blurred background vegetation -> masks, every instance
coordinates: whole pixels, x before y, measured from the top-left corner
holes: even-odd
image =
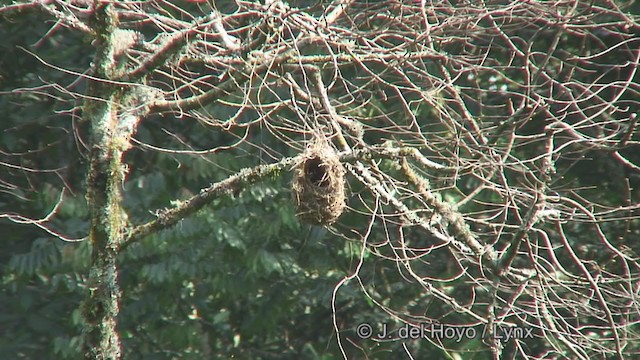
[[[352,228],[363,234],[371,219],[362,205],[371,195],[349,178],[350,209],[333,228],[301,224],[295,216],[290,193],[290,173],[258,184],[235,195],[221,198],[176,226],[132,245],[120,255],[121,310],[119,323],[124,359],[340,359],[331,311],[335,305],[335,319],[341,329],[355,329],[359,323],[372,323],[375,332],[383,322],[393,328],[401,325],[381,309],[387,307],[401,313],[413,313],[431,301],[390,262],[368,255],[361,271],[362,284],[355,279],[339,288],[334,305],[331,299],[337,283],[352,272],[359,260],[361,243],[341,236]],[[91,40],[61,28],[50,34],[51,20],[34,12],[0,20],[0,211],[41,219],[53,209],[64,189],[65,201],[48,227],[71,238],[85,237],[88,227],[83,183],[87,168],[85,144],[81,140],[87,130],[73,97],[84,92],[85,83],[76,78],[88,68],[92,58]],[[0,219],[0,282],[0,357],[16,359],[79,359],[82,328],[80,309],[91,254],[88,241],[62,242],[41,229]],[[139,145],[128,153],[126,162],[135,163],[124,186],[129,221],[137,223],[155,218],[153,211],[167,207],[240,170],[273,161],[271,155],[288,156],[297,155],[266,131],[251,133],[249,141],[229,151],[199,156],[191,156],[150,151]],[[573,188],[586,188],[604,202],[618,203],[621,196],[615,177],[628,179],[632,188],[640,188],[640,177],[594,153],[557,165]],[[234,136],[195,122],[157,116],[142,122],[137,137],[142,143],[167,145],[167,134],[181,134],[200,148],[211,148],[234,141]],[[402,358],[403,342],[369,342],[352,333],[343,338],[351,358]],[[455,352],[445,353],[425,340],[405,342],[414,357],[441,358],[461,356]],[[467,359],[491,358],[480,338],[464,340],[458,347]],[[433,272],[453,272],[446,255],[432,261]],[[422,126],[428,127],[429,107],[414,109]],[[376,223],[370,242],[382,241],[389,235]],[[637,219],[620,232],[640,238]],[[496,79],[478,77],[482,89],[495,86]],[[573,226],[573,240],[584,236],[581,223]],[[478,185],[470,182],[457,184],[467,194]],[[65,95],[52,95],[57,84],[70,91]],[[42,92],[17,92],[12,90],[42,86]],[[387,113],[398,103],[375,104]],[[640,164],[639,152],[627,152],[628,158]],[[420,234],[409,232],[404,237],[420,243]],[[509,181],[518,182],[518,173],[506,174]],[[638,13],[638,4],[626,6],[627,11]],[[210,112],[224,112],[222,105]]]

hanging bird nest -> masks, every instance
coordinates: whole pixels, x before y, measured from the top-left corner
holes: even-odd
[[[335,222],[343,212],[345,205],[344,169],[335,152],[325,141],[315,141],[305,152],[302,156],[300,162],[296,164],[292,186],[293,199],[296,209],[296,215],[305,222],[318,225],[329,225]]]

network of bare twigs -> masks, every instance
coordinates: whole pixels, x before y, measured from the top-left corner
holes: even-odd
[[[628,15],[613,1],[460,1],[394,0],[375,2],[351,0],[301,4],[270,0],[264,4],[239,0],[222,9],[210,3],[190,4],[189,12],[169,1],[113,3],[120,25],[112,40],[122,45],[114,55],[120,62],[111,80],[128,88],[132,106],[121,111],[142,118],[165,112],[185,116],[238,137],[238,142],[207,151],[222,151],[252,142],[248,133],[262,131],[298,152],[319,132],[340,152],[370,151],[373,157],[346,164],[350,178],[363,185],[367,193],[352,197],[351,210],[366,209],[371,224],[358,240],[367,251],[387,261],[453,314],[433,313],[418,303],[412,310],[384,307],[361,280],[362,290],[391,315],[408,323],[432,321],[459,326],[493,325],[533,329],[534,339],[513,339],[506,345],[487,334],[486,344],[497,357],[508,347],[518,357],[539,358],[561,354],[574,358],[625,356],[640,349],[629,345],[639,341],[638,274],[639,205],[634,187],[640,168],[632,161],[637,150],[639,34],[638,16]],[[92,7],[83,1],[50,1],[37,3],[60,20],[57,25],[88,33],[93,31],[83,19]],[[589,159],[594,159],[590,170],[601,175],[606,192],[618,191],[618,199],[607,198],[574,174]],[[376,160],[375,153],[398,154],[387,159],[391,165]],[[360,277],[360,264],[345,281]],[[436,258],[451,260],[447,266],[438,266]],[[275,162],[285,155],[267,151]],[[216,111],[222,105],[230,110],[225,114]]]

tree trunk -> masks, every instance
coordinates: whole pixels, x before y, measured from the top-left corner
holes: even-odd
[[[116,327],[120,296],[116,263],[116,255],[124,233],[126,218],[121,207],[121,193],[120,189],[123,179],[122,149],[119,141],[118,124],[118,88],[108,81],[114,77],[115,61],[114,56],[113,35],[118,23],[110,4],[95,2],[92,23],[96,36],[94,44],[96,48],[92,75],[94,79],[89,80],[86,99],[83,105],[83,117],[90,123],[91,135],[90,163],[87,178],[87,191],[86,195],[90,216],[90,229],[89,236],[92,246],[92,261],[82,313],[85,321],[85,357],[89,359],[119,359],[121,355],[120,342]]]

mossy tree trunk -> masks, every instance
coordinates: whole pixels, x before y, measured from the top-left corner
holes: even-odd
[[[83,116],[90,124],[91,134],[90,163],[87,178],[87,190],[86,197],[90,213],[90,231],[89,235],[92,246],[92,259],[86,295],[83,306],[83,314],[85,322],[85,357],[89,359],[117,359],[121,357],[120,339],[116,328],[120,296],[116,259],[118,248],[123,239],[126,222],[126,217],[121,206],[122,200],[121,187],[124,174],[122,139],[124,135],[119,128],[118,110],[121,89],[109,81],[115,78],[116,62],[114,58],[114,32],[117,27],[117,20],[111,4],[95,1],[92,23],[96,38],[94,43],[96,54],[93,63],[92,77],[87,88],[87,96],[83,106]]]

